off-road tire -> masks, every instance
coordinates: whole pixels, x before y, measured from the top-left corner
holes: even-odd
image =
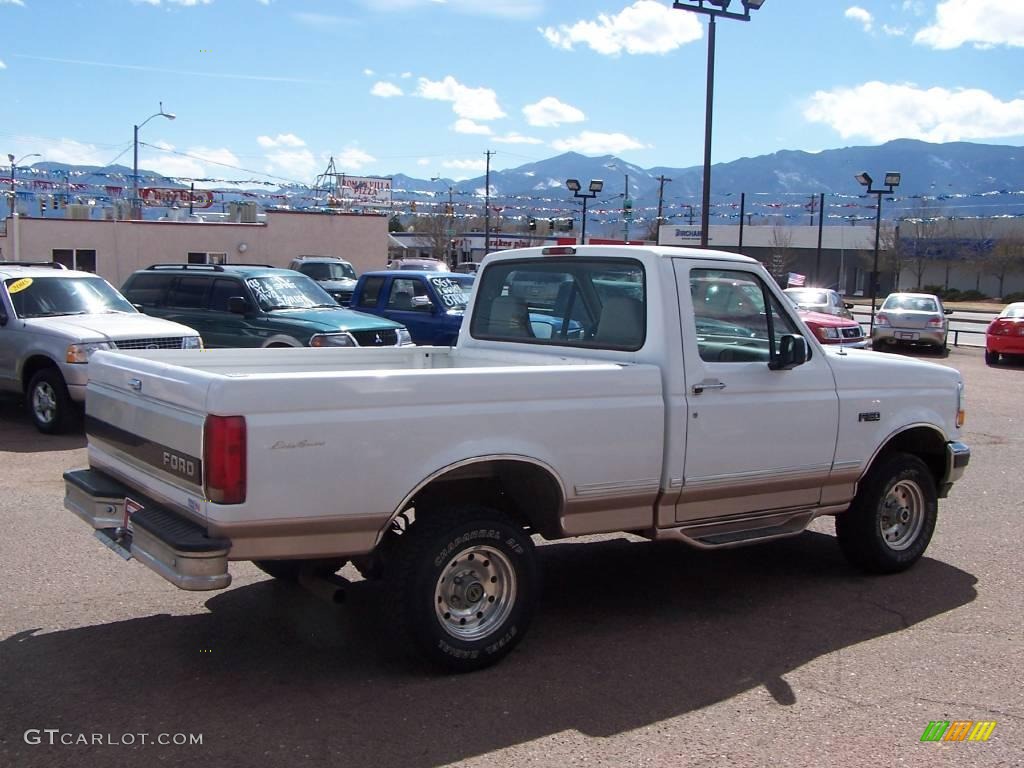
[[[267,560],[253,561],[254,565],[260,570],[278,580],[289,582],[298,582],[301,573],[304,568],[309,568],[314,576],[326,576],[333,575],[344,566],[346,561],[342,559],[327,559],[325,560]]]
[[[883,574],[900,572],[912,566],[922,556],[932,537],[937,519],[937,495],[934,476],[922,460],[912,454],[896,453],[883,459],[870,470],[860,486],[850,509],[836,517],[836,533],[839,544],[848,560],[854,565],[868,573]]]
[[[526,634],[539,594],[539,574],[533,542],[521,527],[496,510],[480,505],[468,505],[435,510],[421,517],[397,539],[385,573],[387,617],[403,650],[414,649],[431,664],[452,672],[469,672],[493,665],[511,651]]]
[[[38,430],[47,434],[59,434],[69,431],[78,424],[80,416],[79,411],[69,395],[66,384],[59,369],[50,367],[39,370],[32,376],[25,394],[26,405],[33,422]]]

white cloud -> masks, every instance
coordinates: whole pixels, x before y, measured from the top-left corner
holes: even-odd
[[[16,5],[24,8],[25,4],[22,0],[0,0],[0,5],[7,4]]]
[[[106,166],[113,157],[114,153],[108,148],[100,148],[94,145],[80,142],[72,139],[63,138],[58,140],[33,142],[31,152],[37,152],[43,156],[39,158],[34,158],[29,162],[56,162],[77,165],[89,165]],[[18,151],[19,156],[25,152]],[[128,155],[128,161],[130,161],[132,156]],[[129,164],[124,162],[122,157],[122,164]]]
[[[1024,4],[1017,0],[943,0],[936,5],[934,23],[915,34],[914,42],[942,50],[954,49],[969,43],[979,47],[1002,45],[1024,48]]]
[[[898,37],[903,36],[907,33],[907,27],[894,27],[887,24],[882,24],[882,30],[886,35]]]
[[[453,130],[457,133],[466,134],[491,135],[492,131],[489,126],[478,124],[471,120],[464,118],[460,118],[453,124]]]
[[[701,39],[703,35],[702,27],[695,14],[680,11],[654,0],[639,0],[615,15],[599,14],[595,21],[579,21],[574,24],[540,28],[541,34],[555,47],[571,51],[576,44],[588,45],[595,52],[605,55],[618,55],[624,51],[629,54],[665,54],[687,43]]]
[[[236,177],[242,172],[225,166],[236,166],[240,163],[236,155],[226,148],[212,148],[201,146],[195,146],[179,151],[174,146],[163,140],[151,142],[152,146],[167,151],[161,152],[148,148],[140,155],[139,166],[170,177],[188,178],[193,177]],[[212,169],[208,168],[207,163],[213,165]]]
[[[483,159],[472,159],[468,160],[450,160],[441,162],[443,167],[452,169],[461,170],[481,171],[486,169],[486,161]]]
[[[369,77],[371,77],[375,75],[375,71],[371,69],[367,68],[363,69],[363,74]]]
[[[865,32],[871,32],[872,30],[874,19],[871,13],[864,9],[858,6],[853,6],[846,9],[843,17],[857,22],[861,24]]]
[[[557,98],[548,96],[533,104],[526,105],[522,110],[529,125],[537,127],[555,127],[565,123],[581,122],[586,119],[584,113],[577,108],[559,101]]]
[[[543,144],[543,140],[536,138],[522,135],[516,132],[510,132],[502,136],[496,136],[493,140],[498,143],[515,144],[527,144],[532,145]]]
[[[400,76],[401,79],[408,79],[412,77],[414,73],[406,71],[401,73]]]
[[[461,117],[476,120],[492,120],[503,117],[507,114],[499,106],[495,92],[488,88],[473,88],[463,85],[449,75],[441,81],[432,81],[426,78],[419,78],[416,95],[426,99],[447,101],[452,102],[454,112]]]
[[[419,166],[427,166],[433,164],[431,158],[424,157],[416,159],[416,164]]]
[[[4,64],[3,60],[0,60],[0,70],[5,69],[7,68],[5,62]]]
[[[530,18],[538,16],[543,10],[543,0],[475,0],[362,0],[362,4],[370,10],[377,12],[387,12],[406,11],[421,7],[440,6],[444,9],[463,14],[493,16],[505,18]]]
[[[296,149],[276,149],[266,155],[265,169],[267,173],[298,181],[312,180],[322,165],[308,148]]]
[[[641,149],[647,147],[643,143],[623,133],[604,133],[588,131],[584,131],[576,136],[551,142],[551,146],[559,152],[574,151],[583,154],[599,155],[604,154],[617,154],[624,151],[634,149]]]
[[[337,166],[343,169],[358,170],[371,163],[376,162],[376,158],[362,150],[357,148],[350,147],[343,150],[336,156]]]
[[[829,125],[843,138],[862,137],[873,142],[882,142],[898,138],[910,138],[933,142],[942,142],[1024,135],[1024,99],[1001,101],[988,92],[978,89],[952,90],[940,87],[922,89],[912,84],[890,84],[873,81],[854,87],[815,92],[803,114],[807,121]]]
[[[396,97],[404,95],[401,88],[391,83],[383,81],[378,81],[372,86],[370,93],[375,96],[386,98]]]
[[[305,142],[300,138],[293,134],[279,134],[275,137],[270,137],[265,135],[257,137],[257,142],[262,148],[268,149],[282,147],[301,147],[305,146]]]

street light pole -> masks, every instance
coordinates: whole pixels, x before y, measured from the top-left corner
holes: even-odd
[[[18,223],[18,214],[16,208],[15,173],[17,164],[30,157],[42,157],[37,153],[31,153],[24,156],[16,161],[14,154],[8,154],[8,158],[11,163],[10,198],[12,253],[14,262],[20,260],[20,235]]]
[[[138,159],[138,142],[139,131],[147,122],[155,117],[161,116],[171,120],[176,119],[176,115],[172,113],[167,113],[163,111],[162,102],[159,102],[159,111],[148,117],[140,123],[133,126],[133,189],[132,208],[134,212],[136,207],[140,207],[139,192]]]
[[[900,185],[902,175],[898,172],[887,172],[883,183],[888,189],[876,189],[872,187],[873,179],[866,171],[856,175],[855,179],[863,186],[867,187],[866,194],[873,194],[877,196],[875,238],[870,290],[871,310],[869,329],[869,337],[873,332],[875,317],[878,280],[878,269],[880,242],[881,203],[883,194],[892,194],[895,187]]]
[[[583,200],[583,207],[580,244],[585,245],[587,209],[587,201],[595,197],[603,188],[603,180],[591,180],[588,187],[588,193],[581,192],[581,187],[580,182],[576,179],[567,179],[566,184],[567,188],[572,191],[575,197]]]
[[[674,9],[685,10],[709,16],[707,60],[705,134],[701,216],[701,248],[708,248],[710,213],[711,165],[712,130],[716,18],[721,17],[745,21],[750,21],[750,12],[761,8],[765,0],[741,0],[744,9],[743,13],[728,12],[731,0],[676,0],[673,4]]]

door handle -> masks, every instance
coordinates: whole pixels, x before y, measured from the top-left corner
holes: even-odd
[[[691,390],[693,394],[700,394],[706,390],[711,389],[715,389],[722,390],[726,388],[726,384],[719,381],[707,381],[692,385]]]

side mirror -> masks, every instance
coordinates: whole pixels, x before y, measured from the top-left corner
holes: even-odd
[[[248,314],[249,310],[249,303],[243,296],[233,296],[228,298],[227,304],[228,306],[228,310],[232,313],[243,315]]]
[[[947,315],[952,315],[955,311],[952,309],[945,308],[944,310],[944,314]]]
[[[776,356],[769,364],[770,370],[789,370],[806,362],[808,349],[806,340],[803,336],[795,334],[782,335],[779,341],[779,350]]]
[[[847,309],[852,309],[856,306],[852,303],[844,303],[844,307]]]

